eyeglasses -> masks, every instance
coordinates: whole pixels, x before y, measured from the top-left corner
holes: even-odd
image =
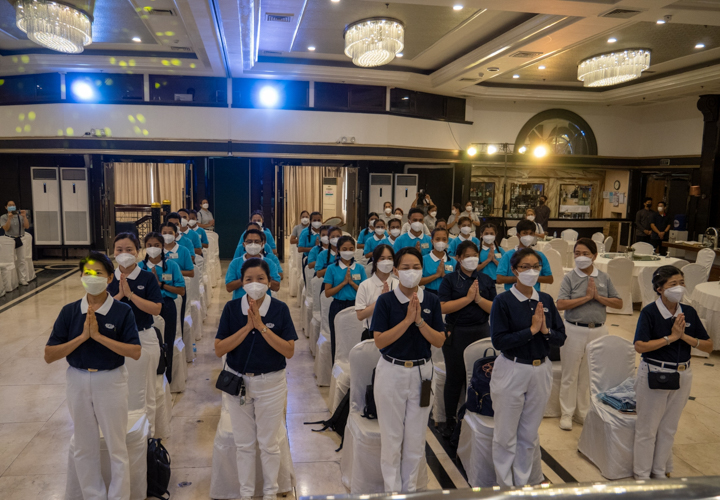
[[[538,264],[533,266],[527,265],[521,265],[517,266],[517,269],[522,272],[530,270],[540,271],[542,269],[542,265]]]

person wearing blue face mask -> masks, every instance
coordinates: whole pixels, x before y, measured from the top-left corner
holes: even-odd
[[[25,209],[18,212],[14,201],[8,201],[6,208],[8,213],[0,216],[0,226],[4,231],[6,236],[14,239],[15,243],[15,264],[20,285],[24,286],[28,286],[28,272],[24,252],[25,250],[21,239],[25,232],[30,226]]]

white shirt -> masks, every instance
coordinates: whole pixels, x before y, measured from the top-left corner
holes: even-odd
[[[271,301],[271,297],[266,295],[263,301],[258,310],[261,316],[261,317],[265,317],[266,314],[270,306]],[[241,299],[241,310],[243,315],[247,316],[249,308],[248,296],[246,293]]]
[[[398,287],[393,290],[400,304],[404,304],[409,302],[410,298],[404,295],[404,294]],[[424,296],[424,290],[422,287],[418,287],[418,289],[416,293],[419,300],[422,303]]]
[[[441,259],[435,256],[434,251],[431,251],[429,254],[434,262],[439,262]],[[447,254],[448,253],[444,252],[442,257],[442,261],[445,262],[447,262]]]
[[[108,292],[106,299],[102,306],[95,311],[95,313],[105,316],[109,311],[114,301],[113,297]],[[82,314],[86,314],[88,311],[88,306],[87,293],[81,300],[80,308]]]
[[[518,290],[516,289],[515,285],[513,285],[510,290],[512,294],[516,297],[519,302],[523,302],[528,300],[530,299]],[[530,297],[534,300],[539,301],[539,295],[536,289],[532,288],[532,296]]]
[[[664,304],[660,296],[655,302],[658,309],[663,318],[667,320],[671,318],[676,317],[680,314],[682,314],[682,309],[679,303],[674,314],[670,313],[670,312]]]
[[[583,270],[582,270],[577,267],[574,268],[575,273],[580,277],[583,278],[591,277],[596,278],[599,274],[597,267],[593,266],[593,270],[590,275],[585,274]]]
[[[127,276],[127,279],[133,280],[136,279],[139,274],[140,274],[141,269],[136,263],[136,266],[134,270]],[[122,274],[119,268],[115,270],[115,276],[118,281],[120,280]]]
[[[383,287],[383,283],[375,273],[371,278],[364,281],[359,285],[356,295],[355,311],[360,311],[375,303],[382,292]],[[394,275],[390,274],[387,280],[390,290],[396,289],[398,285],[398,280]],[[362,321],[364,326],[369,329],[372,321],[372,316]]]

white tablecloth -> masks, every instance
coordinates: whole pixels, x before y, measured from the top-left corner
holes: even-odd
[[[720,349],[720,282],[710,282],[702,283],[696,286],[693,292],[692,299],[693,304],[701,318],[705,320],[706,326],[710,337],[713,341],[714,349]]]
[[[633,271],[632,298],[633,302],[642,302],[642,298],[638,280],[640,270],[646,267],[652,268],[653,270],[666,265],[672,265],[680,260],[676,258],[660,257],[660,260],[654,261],[633,261],[634,267]],[[611,259],[598,256],[595,262],[595,266],[600,270],[607,273],[607,266]]]

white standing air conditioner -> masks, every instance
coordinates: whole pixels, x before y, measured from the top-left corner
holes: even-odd
[[[91,242],[89,216],[89,194],[88,171],[84,168],[60,168],[62,203],[63,235],[65,245],[89,245]]]
[[[407,217],[408,211],[412,208],[412,204],[415,200],[417,192],[418,178],[418,174],[395,174],[394,201],[394,208],[401,208],[405,216]]]
[[[393,174],[370,174],[369,205],[369,212],[374,212],[383,215],[384,203],[387,202],[393,203],[392,195],[393,179]]]
[[[31,167],[34,229],[34,244],[39,245],[62,245],[60,213],[60,197],[58,173],[58,167]]]
[[[322,197],[322,211],[323,219],[326,220],[331,217],[339,217],[344,219],[343,214],[343,179],[338,177],[331,177],[327,178],[323,178]]]

